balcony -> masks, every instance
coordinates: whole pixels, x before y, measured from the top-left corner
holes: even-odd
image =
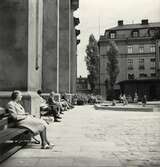
[[[74,17],[74,26],[75,26],[79,25],[80,21],[79,18]]]
[[[79,7],[79,0],[71,0],[71,7],[73,10],[77,10]]]
[[[80,35],[80,30],[75,29],[77,30],[74,31],[76,32],[76,36]]]
[[[77,39],[77,45],[80,44],[80,39]]]

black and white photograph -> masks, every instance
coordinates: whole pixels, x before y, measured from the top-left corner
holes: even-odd
[[[0,0],[0,167],[160,167],[160,0]]]

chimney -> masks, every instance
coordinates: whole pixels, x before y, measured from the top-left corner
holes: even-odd
[[[143,19],[141,22],[142,25],[148,25],[148,19]]]
[[[118,20],[118,26],[123,26],[123,20]]]

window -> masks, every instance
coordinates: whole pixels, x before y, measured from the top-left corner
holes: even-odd
[[[128,52],[129,54],[133,53],[133,47],[132,46],[128,46]]]
[[[151,53],[152,52],[155,52],[155,45],[152,45],[150,48]]]
[[[132,37],[138,37],[139,35],[138,31],[133,31],[132,33]]]
[[[115,33],[110,33],[110,38],[113,39],[116,37]]]
[[[128,59],[128,70],[133,70],[133,59]]]
[[[135,79],[134,74],[128,74],[128,79],[130,80],[134,80]]]
[[[144,70],[145,69],[144,64],[144,59],[139,59],[139,68],[140,70]]]
[[[147,77],[147,74],[141,73],[140,72],[139,77]]]
[[[139,59],[139,63],[140,65],[144,65],[144,59]]]
[[[142,53],[144,53],[144,47],[142,46],[139,47],[139,52]]]
[[[156,73],[151,73],[151,77],[156,77]]]
[[[150,60],[151,62],[155,62],[155,58],[151,58]]]
[[[155,67],[150,67],[151,70],[155,70]]]
[[[133,59],[128,59],[128,65],[133,65]]]

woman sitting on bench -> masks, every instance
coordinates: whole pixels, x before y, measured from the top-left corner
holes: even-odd
[[[45,121],[42,120],[38,118],[32,117],[34,116],[27,114],[29,113],[25,113],[25,111],[20,102],[22,98],[22,93],[19,91],[13,91],[11,97],[11,101],[7,104],[7,108],[13,119],[16,120],[18,128],[19,127],[23,127],[29,129],[34,135],[38,135],[39,134],[41,139],[42,149],[47,149],[51,148],[50,144],[47,138],[46,131],[46,125]]]

